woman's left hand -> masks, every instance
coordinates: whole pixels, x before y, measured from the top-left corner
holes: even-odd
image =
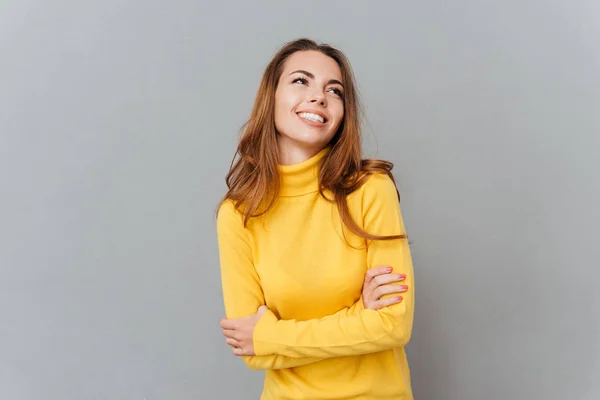
[[[255,327],[260,318],[269,309],[265,306],[260,306],[256,314],[247,317],[235,319],[222,319],[220,325],[223,330],[223,335],[227,338],[226,343],[232,347],[233,354],[237,356],[254,356],[255,354],[254,350],[253,335]]]

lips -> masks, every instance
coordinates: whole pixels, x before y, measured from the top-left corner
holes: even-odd
[[[303,111],[298,111],[297,114],[299,117],[312,122],[325,123],[328,121],[328,120],[325,114],[319,111],[307,110],[301,110]]]

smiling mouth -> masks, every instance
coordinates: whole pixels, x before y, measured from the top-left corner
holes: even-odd
[[[319,123],[323,123],[327,122],[327,119],[319,115],[311,113],[303,112],[296,114],[301,118],[306,119],[306,120]]]

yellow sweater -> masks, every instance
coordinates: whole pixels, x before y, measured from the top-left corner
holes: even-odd
[[[255,313],[260,305],[266,305],[270,310],[262,316],[255,328],[254,337],[255,356],[241,357],[250,368],[266,370],[262,400],[286,400],[297,399],[412,400],[410,374],[404,348],[411,335],[414,306],[414,283],[412,262],[407,239],[369,241],[358,237],[342,226],[336,205],[322,198],[319,193],[317,174],[320,162],[330,149],[326,148],[306,162],[289,166],[279,166],[282,186],[275,206],[263,216],[250,219],[247,228],[243,227],[242,218],[229,200],[222,204],[218,214],[217,225],[223,292],[227,318],[245,317]],[[396,235],[405,231],[395,187],[387,175],[377,174],[369,177],[363,186],[348,196],[349,209],[354,220],[367,232],[378,235]],[[398,273],[407,275],[403,283],[409,286],[400,303],[376,311],[363,308],[361,296],[362,285],[367,268],[388,264]]]

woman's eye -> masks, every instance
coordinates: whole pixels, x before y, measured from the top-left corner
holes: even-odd
[[[337,96],[342,97],[343,94],[341,90],[336,88],[331,88],[330,91],[337,95]]]
[[[308,81],[304,78],[298,78],[294,79],[292,83],[296,83],[299,82],[303,84],[306,84],[307,82]]]

